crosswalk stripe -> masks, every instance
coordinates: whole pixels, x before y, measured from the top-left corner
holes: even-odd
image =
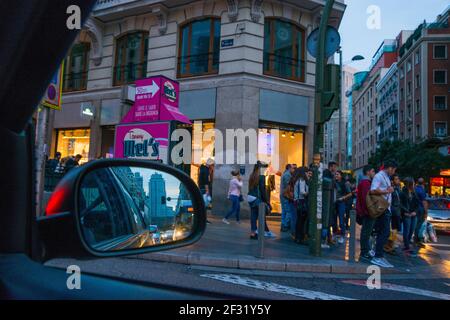
[[[338,296],[316,291],[307,290],[291,287],[281,285],[274,283],[251,279],[246,277],[241,277],[236,275],[230,274],[202,274],[201,277],[213,279],[220,281],[226,282],[249,287],[266,291],[269,291],[284,294],[300,297],[313,300],[354,300],[349,298]]]
[[[405,286],[387,283],[381,283],[381,289],[394,291],[407,293],[419,295],[426,296],[438,299],[446,300],[450,300],[450,295],[448,294],[426,290]],[[362,280],[344,280],[343,283],[361,286],[367,286],[366,281]]]

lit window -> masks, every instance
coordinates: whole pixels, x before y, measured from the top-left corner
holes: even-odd
[[[436,137],[446,137],[447,135],[447,122],[435,122],[434,125],[434,132]]]

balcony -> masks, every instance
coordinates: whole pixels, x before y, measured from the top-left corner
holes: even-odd
[[[93,11],[104,10],[102,9],[107,9],[120,5],[138,1],[139,0],[97,0],[95,7],[94,5]]]

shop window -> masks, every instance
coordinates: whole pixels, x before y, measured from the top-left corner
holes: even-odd
[[[301,168],[304,164],[304,135],[302,130],[297,130],[293,128],[288,128],[284,129],[277,126],[269,125],[265,125],[259,130],[258,137],[258,148],[257,159],[270,165],[264,172],[266,179],[266,185],[267,195],[271,205],[273,213],[281,213],[280,194],[280,190],[281,174],[284,172],[286,164],[294,164]]]
[[[61,159],[68,157],[73,156],[80,154],[82,157],[80,164],[88,161],[90,138],[90,129],[67,129],[63,130],[57,130],[57,138],[56,151],[61,153]]]
[[[209,19],[197,20],[184,25],[180,29],[180,33],[178,65],[178,77],[186,77],[213,74],[217,74],[219,65],[220,43],[220,32],[221,24],[219,18],[207,18]]]
[[[116,44],[115,66],[114,71],[114,85],[117,86],[132,83],[136,80],[144,78],[147,72],[148,42],[148,32],[135,32],[133,33],[127,34],[117,39]]]
[[[445,45],[434,45],[433,49],[433,58],[436,59],[447,59],[447,46]]]
[[[264,74],[305,82],[305,31],[300,27],[294,24],[277,19],[265,19],[265,25],[264,48]]]
[[[90,45],[89,43],[78,43],[73,46],[65,60],[64,66],[63,91],[66,92],[75,91],[86,90],[87,86],[87,79],[89,59]]]
[[[198,184],[198,178],[200,165],[206,163],[208,159],[215,159],[215,141],[214,122],[200,122],[194,122],[191,128],[192,132],[192,163],[190,167],[190,175],[193,180]]]
[[[439,111],[443,110],[447,110],[447,96],[435,96],[434,99],[434,110],[439,110]]]

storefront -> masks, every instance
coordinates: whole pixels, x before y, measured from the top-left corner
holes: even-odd
[[[299,127],[284,127],[273,124],[264,123],[260,125],[258,137],[258,159],[270,165],[265,172],[266,178],[266,185],[267,195],[270,200],[272,208],[272,213],[277,214],[281,214],[280,192],[281,176],[285,169],[286,164],[294,164],[298,167],[304,166],[304,130]]]
[[[56,146],[55,151],[61,153],[61,159],[70,156],[74,156],[78,154],[82,155],[82,159],[80,160],[80,164],[87,162],[88,160],[90,141],[90,128],[79,128],[75,129],[60,129],[56,130]]]
[[[432,177],[430,180],[430,195],[433,196],[441,196],[450,197],[450,169],[445,169],[447,170],[441,170],[440,175],[441,176],[436,177]]]

